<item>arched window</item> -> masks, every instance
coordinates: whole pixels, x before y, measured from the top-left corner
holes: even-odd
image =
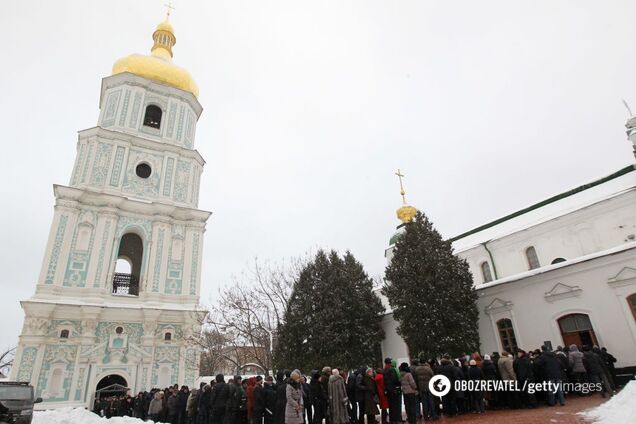
[[[565,345],[569,345],[574,344],[580,347],[584,345],[592,346],[598,344],[598,342],[589,317],[588,314],[576,313],[572,314],[566,315],[558,319],[558,322],[562,337]]]
[[[492,281],[492,276],[489,263],[485,261],[481,263],[481,269],[484,283],[486,283]]]
[[[139,295],[139,282],[141,267],[143,256],[143,241],[137,234],[131,233],[127,233],[122,236],[119,247],[113,280],[113,294],[135,295]]]
[[[164,335],[164,339],[165,341],[169,341],[172,340],[172,334],[170,332],[166,332]]]
[[[540,267],[540,265],[536,250],[534,246],[531,246],[527,248],[525,252],[528,264],[530,270],[535,269]]]
[[[69,337],[69,330],[67,329],[62,329],[60,333],[60,338],[64,339],[68,339]]]
[[[160,128],[161,121],[162,117],[162,112],[161,108],[155,105],[148,105],[146,108],[143,125],[158,129]]]
[[[513,326],[512,327],[512,322],[509,318],[504,318],[497,321],[497,326],[503,350],[507,351],[510,353],[514,353],[518,348]]]
[[[634,293],[627,297],[627,300],[635,320],[636,320],[636,293]]]
[[[563,262],[567,261],[565,260],[567,259],[560,257],[556,258],[551,262],[551,264],[555,264]]]

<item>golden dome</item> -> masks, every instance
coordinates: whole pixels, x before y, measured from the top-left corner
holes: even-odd
[[[405,224],[411,221],[415,217],[417,213],[417,209],[414,207],[407,205],[403,205],[403,206],[398,209],[397,209],[396,213],[398,218],[399,219]]]
[[[127,72],[172,86],[191,93],[197,98],[199,94],[199,90],[197,85],[191,76],[188,71],[172,63],[172,48],[176,43],[176,39],[172,25],[166,20],[158,24],[153,35],[154,44],[151,50],[151,55],[133,54],[120,59],[113,64],[112,75]]]

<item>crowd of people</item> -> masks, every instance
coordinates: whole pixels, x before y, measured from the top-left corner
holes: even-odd
[[[135,396],[111,396],[96,400],[95,412],[106,417],[126,415],[174,424],[324,424],[376,424],[403,424],[405,411],[407,424],[415,424],[421,419],[430,420],[469,413],[481,414],[490,409],[509,408],[535,408],[542,402],[550,406],[564,405],[568,395],[588,396],[596,391],[589,385],[595,385],[604,397],[615,392],[615,358],[604,348],[573,345],[553,351],[546,346],[527,353],[524,349],[481,356],[478,352],[455,359],[446,354],[439,360],[422,358],[398,365],[394,359],[386,358],[382,368],[363,367],[349,372],[329,367],[311,371],[309,379],[298,370],[277,372],[276,378],[256,376],[243,380],[240,375],[227,380],[221,373],[210,384],[202,383],[198,389],[174,386],[163,390],[155,389]],[[439,399],[430,392],[429,382],[436,375],[444,375],[450,382],[450,391]],[[466,390],[456,389],[463,386],[456,381],[484,382],[507,382],[504,390],[483,390],[484,384],[474,384]],[[528,383],[551,382],[555,390],[529,390]],[[575,386],[577,391],[567,389]]]

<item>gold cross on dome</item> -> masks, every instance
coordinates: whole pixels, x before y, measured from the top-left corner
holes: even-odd
[[[174,10],[175,9],[172,4],[172,2],[171,0],[166,4],[163,5],[167,8],[166,15],[166,20],[169,20],[170,15],[172,10]]]
[[[403,184],[403,180],[404,174],[401,173],[399,168],[395,174],[397,176],[398,176],[400,184],[400,193],[402,197],[404,205],[405,204],[407,204],[406,201],[405,196],[405,192]]]

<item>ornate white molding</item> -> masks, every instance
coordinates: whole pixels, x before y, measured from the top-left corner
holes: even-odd
[[[580,296],[582,289],[578,286],[571,286],[561,283],[557,283],[552,289],[544,294],[544,298],[550,303],[567,298]]]
[[[484,308],[484,312],[489,315],[496,313],[506,311],[511,311],[513,304],[511,301],[506,301],[499,298],[495,298],[491,303]]]
[[[608,279],[608,285],[614,288],[624,287],[629,285],[636,284],[636,269],[629,267],[623,267],[615,276]]]

